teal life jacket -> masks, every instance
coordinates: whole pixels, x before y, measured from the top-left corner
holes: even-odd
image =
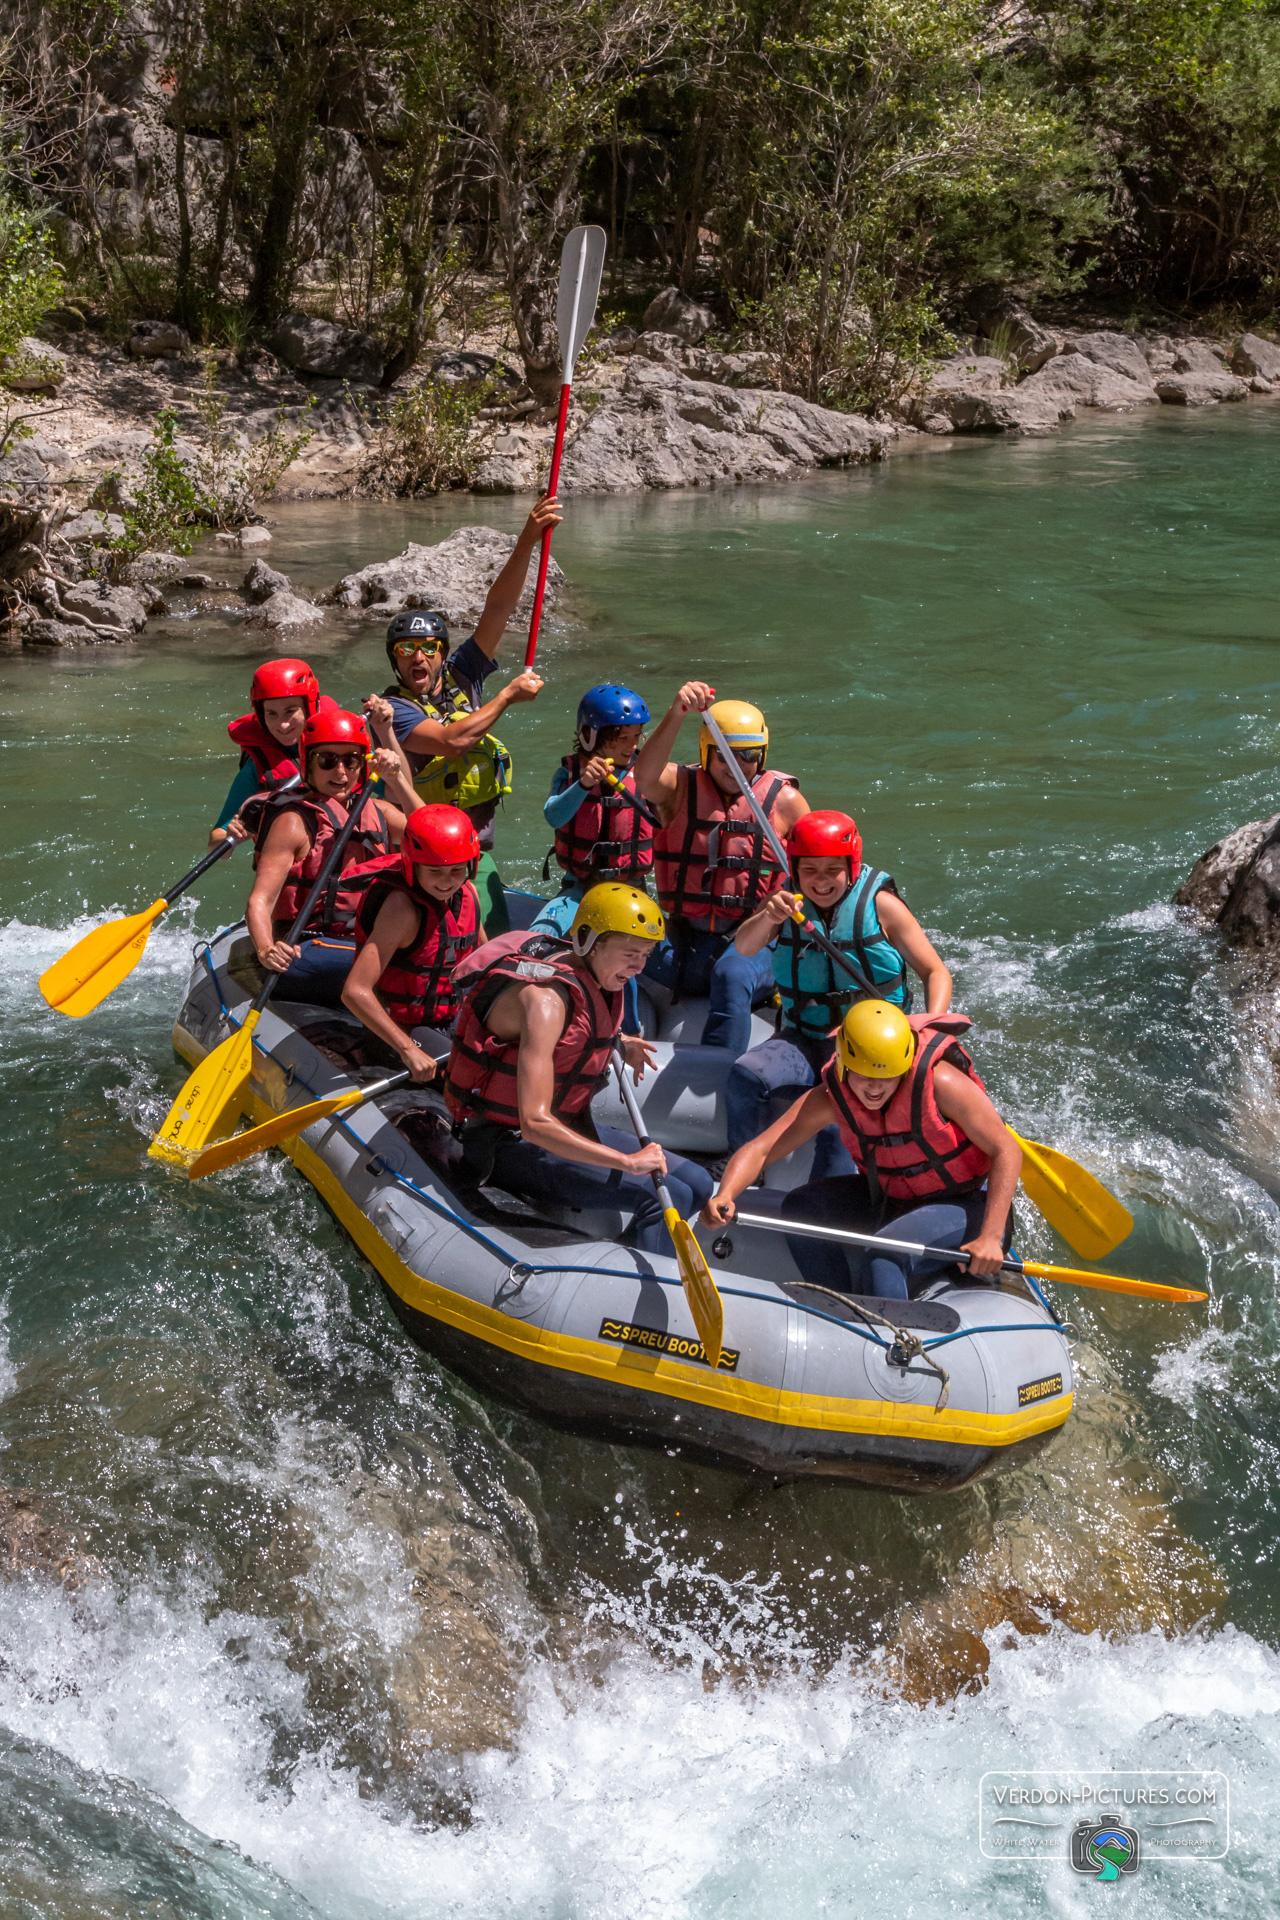
[[[883,887],[897,893],[895,881],[886,873],[863,863],[827,925],[821,910],[802,896],[809,919],[841,950],[848,953],[863,980],[861,986],[803,933],[794,920],[783,923],[773,951],[773,971],[781,1004],[783,1025],[793,1027],[808,1037],[819,1038],[831,1032],[856,998],[867,996],[881,998],[910,1012],[911,998],[904,959],[885,934],[876,914],[876,895]]]

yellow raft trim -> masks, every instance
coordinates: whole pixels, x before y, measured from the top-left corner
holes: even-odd
[[[880,1435],[989,1449],[1008,1447],[1065,1424],[1073,1408],[1070,1392],[1027,1412],[999,1415],[947,1410],[939,1414],[916,1405],[788,1392],[722,1373],[712,1375],[679,1360],[543,1329],[468,1299],[412,1271],[350,1197],[324,1161],[298,1137],[281,1146],[315,1188],[380,1275],[402,1300],[419,1312],[522,1359],[566,1372],[644,1389],[678,1401],[742,1417],[815,1432]],[[254,1120],[271,1118],[278,1110],[250,1094]],[[184,1030],[174,1027],[175,1047],[186,1057],[188,1048],[178,1044],[179,1033],[199,1058],[202,1053]]]

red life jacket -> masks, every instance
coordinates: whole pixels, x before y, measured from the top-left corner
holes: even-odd
[[[970,1194],[984,1182],[991,1164],[989,1156],[939,1111],[933,1089],[934,1069],[940,1059],[964,1072],[980,1089],[984,1086],[967,1052],[955,1039],[972,1025],[967,1016],[952,1013],[908,1016],[918,1038],[915,1058],[885,1108],[875,1113],[861,1104],[837,1077],[834,1058],[823,1072],[823,1084],[834,1104],[842,1140],[867,1177],[873,1190],[891,1199],[934,1199],[952,1194]]]
[[[673,820],[654,836],[654,865],[659,902],[665,914],[709,923],[714,931],[734,927],[785,884],[785,877],[741,793],[730,803],[700,766],[685,767],[681,805]],[[797,784],[792,776],[772,770],[757,775],[751,788],[770,824],[778,831],[775,809],[782,791]]]
[[[422,1024],[447,1028],[457,1014],[459,995],[451,977],[456,963],[476,946],[480,932],[479,902],[475,887],[468,881],[445,903],[408,882],[398,853],[367,864],[370,883],[356,914],[354,929],[357,953],[371,936],[381,906],[396,892],[407,895],[419,914],[418,932],[411,944],[396,951],[377,981],[377,991],[391,1019],[407,1032]],[[356,868],[344,878],[356,884],[365,877],[366,869]]]
[[[555,1083],[551,1110],[559,1119],[583,1112],[604,1079],[623,1016],[623,992],[605,993],[587,967],[576,964],[566,943],[536,935],[527,939],[522,951],[506,954],[487,967],[467,994],[458,1015],[444,1086],[448,1108],[456,1121],[485,1120],[513,1130],[520,1129],[517,1084],[519,1043],[494,1036],[484,1024],[486,1014],[503,991],[513,984],[545,984],[558,990],[566,1003],[567,1022],[553,1053]]]
[[[573,878],[594,883],[613,880],[626,880],[649,870],[653,864],[653,825],[637,807],[629,803],[627,796],[637,793],[633,769],[620,777],[621,791],[610,791],[599,785],[587,795],[571,820],[555,831],[554,852],[558,864]],[[561,760],[572,784],[578,780],[584,760],[576,753]]]
[[[256,839],[254,862],[256,868],[272,824],[283,814],[294,810],[301,816],[311,844],[305,856],[292,864],[273,911],[273,925],[278,929],[291,927],[325,861],[333,839],[346,823],[347,809],[342,801],[322,798],[308,787],[277,794],[264,805]],[[352,939],[355,915],[369,883],[367,876],[353,885],[348,878],[353,868],[369,863],[375,854],[390,852],[390,841],[382,809],[371,799],[365,801],[359,823],[345,846],[339,870],[332,874],[300,937],[326,936],[341,939]]]
[[[301,771],[299,748],[287,749],[268,730],[254,710],[228,724],[228,735],[241,750],[242,762],[246,757],[252,761],[258,774],[260,789],[277,786]],[[320,695],[316,710],[333,709],[337,704],[329,695]]]

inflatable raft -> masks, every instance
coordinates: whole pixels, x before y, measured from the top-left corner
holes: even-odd
[[[439,1094],[406,1085],[296,1136],[285,1149],[379,1273],[410,1337],[469,1382],[507,1404],[577,1433],[779,1478],[834,1476],[867,1487],[914,1493],[946,1492],[1036,1451],[1069,1417],[1074,1382],[1064,1329],[1034,1284],[1017,1278],[968,1283],[957,1268],[907,1302],[837,1294],[803,1283],[781,1234],[737,1226],[698,1234],[724,1299],[724,1351],[716,1372],[707,1367],[673,1261],[620,1245],[621,1215],[574,1212],[457,1182],[457,1145]],[[399,1062],[349,1014],[273,999],[260,1018],[248,1115],[254,1120],[382,1077]],[[705,1003],[663,1005],[644,997],[644,1021],[660,1061],[638,1090],[653,1137],[677,1151],[713,1158],[725,1154],[723,1087],[731,1057],[698,1044]],[[261,979],[251,944],[240,925],[201,947],[173,1035],[177,1053],[191,1067],[241,1023]],[[804,1179],[808,1153],[770,1171],[771,1187],[751,1193],[752,1211],[777,1211],[784,1190]],[[615,1086],[597,1096],[597,1119],[625,1129],[626,1113]]]

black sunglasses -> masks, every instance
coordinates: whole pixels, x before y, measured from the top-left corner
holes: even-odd
[[[313,755],[320,770],[328,772],[341,766],[348,769],[358,768],[364,761],[365,755],[360,751],[346,752],[316,750]]]

